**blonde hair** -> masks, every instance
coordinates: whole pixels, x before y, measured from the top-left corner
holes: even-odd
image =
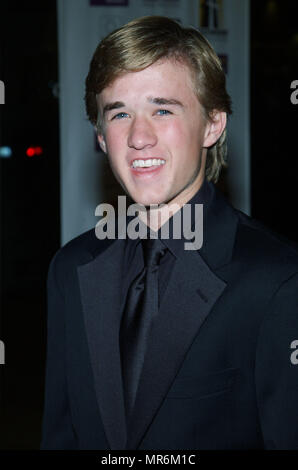
[[[101,125],[96,96],[122,74],[142,70],[161,59],[173,59],[188,65],[192,75],[195,93],[201,105],[206,119],[212,121],[212,115],[214,111],[222,111],[231,114],[231,100],[226,90],[225,75],[220,60],[210,44],[199,31],[193,28],[186,28],[179,25],[179,23],[167,17],[159,16],[145,16],[133,20],[112,32],[99,43],[91,60],[89,72],[86,79],[85,105],[88,117],[93,125],[97,125],[99,132]],[[208,149],[206,165],[206,179],[217,182],[222,167],[227,166],[226,161],[227,150],[225,129],[218,141]]]

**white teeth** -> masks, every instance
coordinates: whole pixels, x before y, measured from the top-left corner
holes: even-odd
[[[140,159],[138,160],[134,160],[132,164],[132,167],[136,168],[137,167],[149,167],[155,165],[161,165],[165,164],[165,160],[159,159],[150,159],[144,160]]]

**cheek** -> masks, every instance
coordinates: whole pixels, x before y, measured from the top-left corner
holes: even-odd
[[[109,156],[115,163],[119,157],[121,152],[122,154],[125,150],[124,141],[124,137],[122,132],[118,130],[114,129],[108,129],[106,130],[105,139]]]
[[[198,153],[199,149],[199,143],[198,128],[195,129],[191,126],[184,126],[177,122],[171,125],[170,127],[163,129],[162,136],[163,143],[167,145],[173,156],[179,154],[179,160],[183,160],[186,161],[192,158],[192,153]]]
[[[186,143],[185,142],[187,134],[187,130],[178,122],[174,122],[169,126],[164,126],[161,130],[161,137],[164,142],[170,147],[174,148],[182,146]]]

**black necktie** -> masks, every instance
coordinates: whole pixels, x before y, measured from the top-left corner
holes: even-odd
[[[123,313],[120,331],[120,344],[125,403],[127,416],[129,418],[134,404],[143,363],[152,320],[158,313],[158,267],[160,259],[167,249],[159,239],[149,239],[141,240],[143,250],[144,262],[144,267],[140,274],[135,278],[128,290],[127,299]]]

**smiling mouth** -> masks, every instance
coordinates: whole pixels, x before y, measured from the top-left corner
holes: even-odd
[[[161,159],[147,159],[145,160],[141,159],[137,159],[132,161],[131,168],[137,169],[135,168],[148,168],[161,166],[165,164],[166,163],[165,160]]]

